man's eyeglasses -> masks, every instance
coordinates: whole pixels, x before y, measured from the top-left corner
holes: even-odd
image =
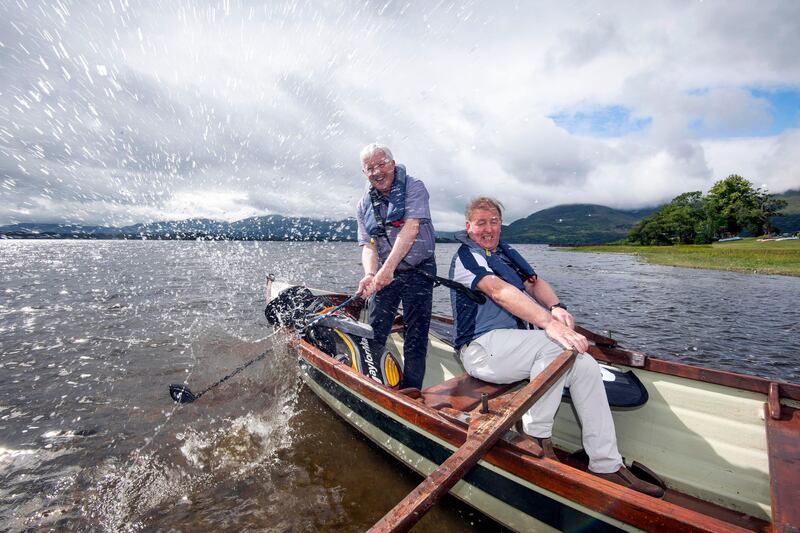
[[[368,175],[370,175],[374,173],[376,169],[381,171],[392,162],[389,160],[385,160],[373,166],[363,168],[363,172]]]

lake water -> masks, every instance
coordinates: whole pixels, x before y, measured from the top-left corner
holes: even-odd
[[[370,526],[419,482],[419,477],[396,464],[338,418],[300,384],[296,364],[267,326],[263,316],[265,275],[331,290],[353,291],[359,278],[359,250],[354,243],[307,243],[107,241],[0,241],[0,530],[43,529],[117,531],[146,529],[177,530],[360,531]],[[553,284],[580,324],[598,332],[609,332],[625,346],[656,356],[793,382],[800,381],[800,314],[797,309],[800,278],[695,270],[647,265],[630,256],[571,253],[540,246],[519,246],[541,275]],[[424,529],[440,531],[496,530],[498,526],[450,498],[424,518]],[[167,384],[187,380],[195,393],[272,346],[277,351],[193,404],[176,406],[167,395]],[[438,245],[439,273],[445,273],[456,245]],[[447,290],[438,287],[434,311],[450,315]]]

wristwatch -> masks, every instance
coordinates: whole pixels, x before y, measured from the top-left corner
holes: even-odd
[[[560,308],[566,310],[567,310],[567,306],[566,306],[562,303],[559,302],[549,307],[549,311],[552,312],[554,308]]]

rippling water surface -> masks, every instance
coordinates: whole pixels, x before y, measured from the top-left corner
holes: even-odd
[[[156,529],[172,530],[229,529],[361,531],[370,525],[417,484],[419,478],[397,465],[339,420],[299,383],[295,362],[266,326],[263,315],[265,277],[270,271],[282,279],[340,291],[354,291],[361,269],[355,243],[250,243],[95,241],[3,241],[0,250],[0,529],[123,530]],[[599,332],[609,332],[625,346],[660,357],[795,382],[800,381],[800,316],[796,304],[800,279],[643,265],[631,256],[570,253],[537,246],[520,246],[542,277],[553,283],[580,323]],[[428,529],[451,531],[498,529],[496,525],[450,498],[423,520]],[[187,380],[195,393],[270,347],[276,352],[191,405],[175,406],[167,394],[167,384]],[[455,245],[438,245],[439,272],[445,272]],[[449,314],[448,293],[436,288],[435,311]]]

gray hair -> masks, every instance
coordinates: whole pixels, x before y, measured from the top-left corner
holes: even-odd
[[[502,221],[502,214],[503,204],[495,199],[488,197],[482,196],[472,199],[466,207],[465,214],[466,220],[470,220],[471,215],[475,210],[482,209],[495,209],[498,213]]]
[[[360,161],[362,162],[366,159],[372,156],[379,151],[383,153],[388,160],[394,160],[393,155],[390,149],[386,146],[382,144],[376,143],[371,143],[366,146],[361,150],[360,155]]]

